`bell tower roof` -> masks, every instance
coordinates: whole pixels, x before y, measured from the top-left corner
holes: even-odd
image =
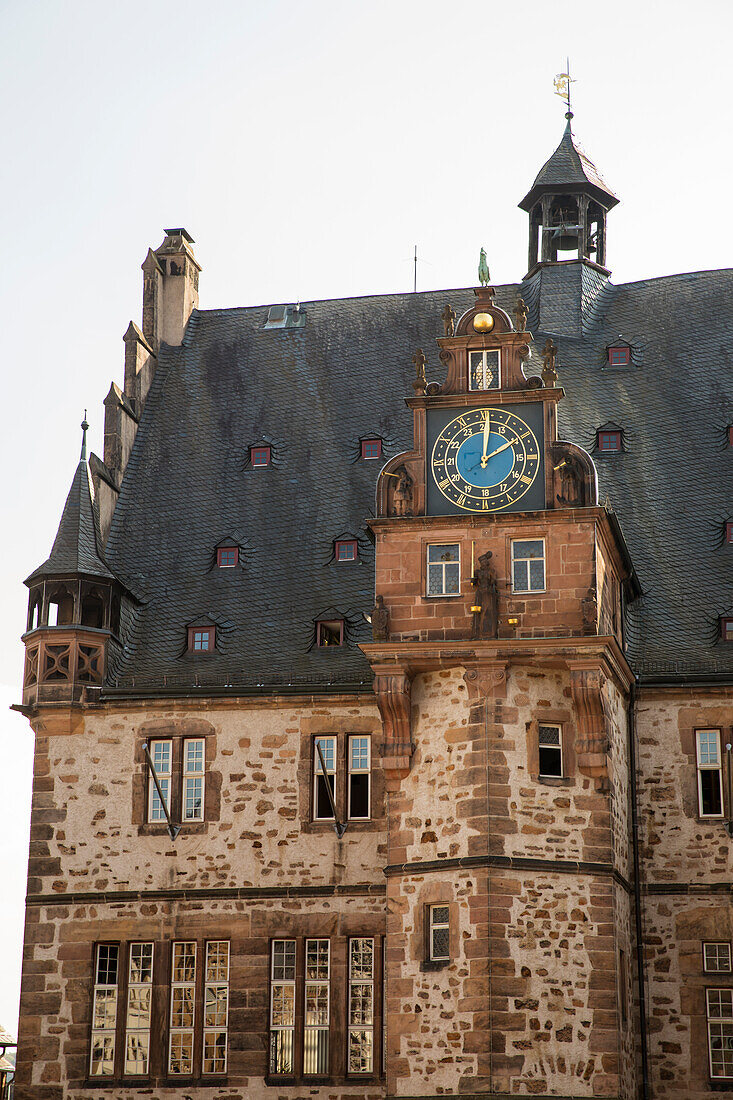
[[[26,579],[26,584],[43,576],[81,574],[112,580],[116,579],[103,559],[101,551],[102,542],[92,480],[86,457],[86,430],[88,426],[85,419],[82,426],[83,436],[81,456],[66,500],[57,532],[49,558]]]
[[[518,205],[528,213],[542,195],[560,192],[588,194],[608,211],[620,201],[603,180],[595,166],[575,141],[571,128],[572,112],[568,112],[566,127],[559,145],[540,170],[529,192]]]

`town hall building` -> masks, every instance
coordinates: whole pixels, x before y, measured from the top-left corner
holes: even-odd
[[[30,574],[22,709],[37,738],[15,1100],[257,1100],[522,1097],[699,1100],[733,1089],[732,839],[733,645],[733,271],[703,271],[616,285],[607,266],[608,216],[619,201],[575,141],[569,114],[562,140],[519,205],[528,214],[528,272],[513,285],[493,286],[483,253],[476,288],[222,309],[198,309],[199,268],[188,231],[172,227],[143,263],[142,322],[124,333],[124,385],[113,382],[104,403],[104,455],[81,453],[49,557]]]

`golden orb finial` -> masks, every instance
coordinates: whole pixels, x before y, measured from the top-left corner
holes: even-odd
[[[492,315],[487,313],[477,313],[473,320],[473,327],[476,332],[490,332],[494,326],[494,319]]]

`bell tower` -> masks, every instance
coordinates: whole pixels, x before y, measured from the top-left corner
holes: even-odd
[[[606,268],[606,215],[619,201],[603,180],[594,165],[577,144],[571,128],[573,114],[569,109],[565,116],[567,121],[561,142],[538,174],[529,192],[518,205],[529,214],[528,278],[541,266],[569,260],[590,262],[610,274]]]

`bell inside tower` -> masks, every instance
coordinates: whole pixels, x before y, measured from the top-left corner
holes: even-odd
[[[533,268],[538,262],[554,262],[565,259],[592,259],[601,266],[605,266],[606,210],[588,195],[565,194],[545,195],[535,204],[530,213],[530,237],[529,268]]]

